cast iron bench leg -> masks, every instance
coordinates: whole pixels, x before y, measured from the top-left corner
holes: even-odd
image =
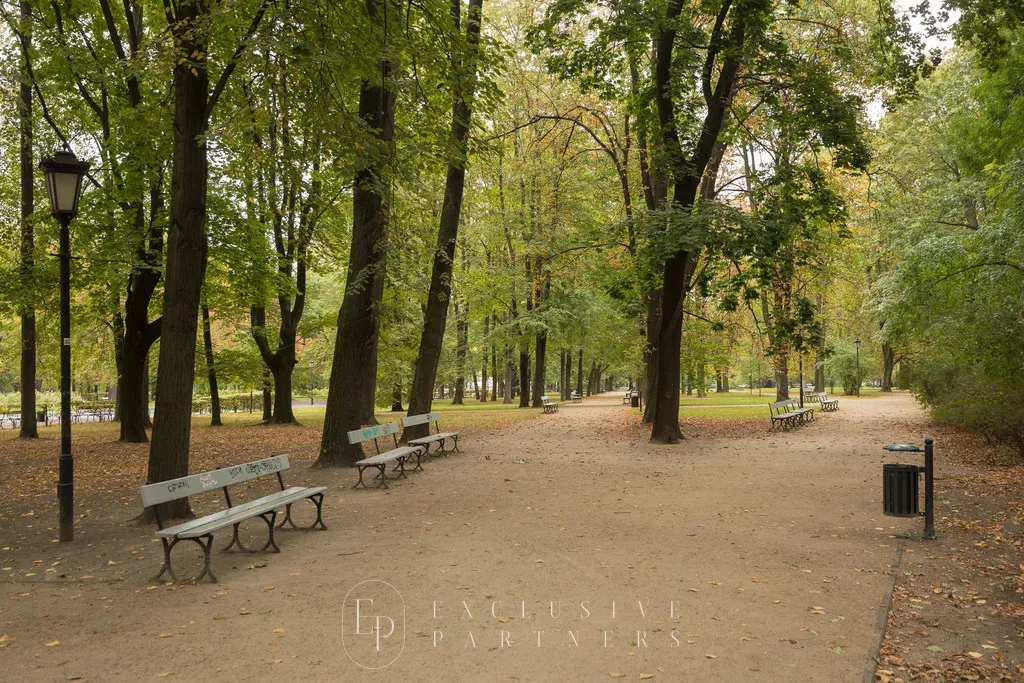
[[[306,498],[315,504],[317,511],[317,518],[307,529],[313,529],[318,528],[326,530],[327,528],[322,519],[322,513],[323,493],[318,493]],[[285,518],[277,528],[286,531],[300,529],[291,517],[291,510],[293,503],[286,504]],[[290,524],[291,528],[285,528]]]
[[[276,510],[272,510],[258,515],[268,526],[268,540],[264,546],[259,550],[251,550],[245,547],[238,536],[238,531],[240,526],[243,522],[241,521],[233,525],[233,537],[230,543],[224,548],[222,552],[226,552],[237,545],[239,549],[245,552],[262,552],[273,546],[274,552],[281,552],[274,540],[274,531],[277,513]]]

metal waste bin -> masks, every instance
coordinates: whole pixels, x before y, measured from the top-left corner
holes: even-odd
[[[884,464],[883,469],[883,506],[885,516],[912,517],[919,515],[919,475],[920,469],[917,465],[903,464]]]
[[[630,399],[630,403],[631,407],[636,408],[640,408],[640,392],[636,391],[631,395]]]

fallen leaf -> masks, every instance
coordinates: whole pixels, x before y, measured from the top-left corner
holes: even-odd
[[[54,641],[45,644],[45,647],[54,647],[59,645],[60,641],[55,639]]]

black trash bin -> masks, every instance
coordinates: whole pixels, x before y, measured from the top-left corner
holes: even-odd
[[[636,408],[640,408],[640,392],[638,391],[632,394],[630,398],[630,403],[631,407]]]
[[[45,425],[47,421],[46,411],[38,411],[36,417],[37,423],[42,423]]]
[[[889,516],[908,517],[919,516],[918,492],[919,488],[919,467],[915,465],[903,464],[884,464],[883,469],[883,506],[884,514]]]

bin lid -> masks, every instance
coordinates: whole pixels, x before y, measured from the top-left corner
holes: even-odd
[[[914,452],[920,452],[923,450],[915,444],[890,444],[883,446],[883,449],[889,451]]]

